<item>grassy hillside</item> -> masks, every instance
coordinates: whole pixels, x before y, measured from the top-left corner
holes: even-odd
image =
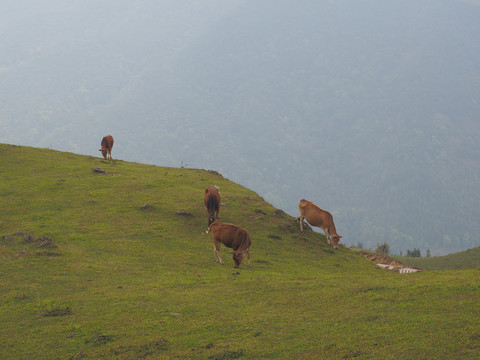
[[[480,331],[478,325],[478,304],[480,300],[479,270],[430,272],[402,275],[377,268],[361,256],[346,248],[334,251],[327,246],[322,235],[310,231],[300,234],[295,219],[285,214],[275,215],[274,208],[251,191],[216,174],[203,170],[156,167],[25,147],[0,145],[0,286],[0,359],[157,359],[178,358],[223,359],[293,358],[358,359],[428,359],[475,358],[480,351]],[[232,258],[222,249],[226,266],[214,263],[212,239],[205,232],[207,221],[202,202],[204,189],[210,184],[219,185],[224,204],[220,214],[221,220],[237,224],[249,230],[253,243],[251,249],[253,267],[234,268]],[[107,174],[93,173],[95,167],[102,167]],[[177,215],[181,209],[191,212],[191,216]]]
[[[480,247],[469,249],[465,251],[447,255],[446,256],[430,257],[405,257],[394,255],[392,256],[403,263],[419,267],[430,270],[462,269],[480,268]]]

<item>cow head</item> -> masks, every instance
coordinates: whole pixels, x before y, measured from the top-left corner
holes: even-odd
[[[215,222],[216,219],[214,215],[213,216],[209,214],[208,219],[208,226],[210,227],[211,224]]]
[[[242,262],[244,257],[244,253],[243,252],[241,253],[233,253],[233,259],[235,264],[235,268],[238,268]]]
[[[331,238],[331,246],[334,248],[338,248],[338,243],[339,243],[341,238],[343,237],[339,235],[333,235]]]
[[[103,147],[101,147],[103,148],[98,150],[101,151],[104,158],[107,159],[107,149]]]

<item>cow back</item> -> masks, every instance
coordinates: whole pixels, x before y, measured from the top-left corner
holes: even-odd
[[[302,199],[299,204],[299,208],[300,214],[302,214],[310,225],[318,227],[330,227],[333,223],[333,217],[329,212],[322,209],[316,205],[312,202]]]
[[[108,150],[111,150],[113,146],[114,140],[112,136],[111,135],[107,135],[102,138],[101,144],[102,148],[104,148]]]
[[[220,194],[217,187],[212,185],[209,185],[205,191],[205,194],[204,203],[208,210],[212,209],[217,210],[219,209],[221,199]]]
[[[205,191],[204,205],[205,205],[209,219],[208,223],[209,227],[217,218],[220,210],[220,206],[221,198],[217,187],[210,184]]]
[[[242,251],[248,248],[251,244],[251,240],[247,231],[235,225],[228,223],[217,223],[212,224],[210,228],[213,235],[214,240],[223,243],[227,247],[231,248],[235,251]]]

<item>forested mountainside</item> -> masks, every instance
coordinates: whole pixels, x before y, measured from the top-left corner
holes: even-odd
[[[373,248],[386,240],[394,253],[414,248],[429,249],[434,256],[480,245],[479,205],[480,153],[480,23],[480,2],[459,0],[382,2],[378,0],[350,2],[284,1],[171,1],[35,2],[7,1],[6,10],[0,14],[0,86],[3,95],[0,101],[0,142],[55,148],[85,154],[98,154],[100,138],[108,132],[115,136],[114,157],[146,163],[213,169],[261,194],[267,201],[295,216],[298,200],[305,198],[332,212],[344,243]]]

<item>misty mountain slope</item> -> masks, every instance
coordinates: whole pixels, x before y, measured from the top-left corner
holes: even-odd
[[[260,163],[257,170],[273,168],[263,165],[276,158],[276,181],[285,180],[289,191],[301,188],[289,200],[288,210],[294,212],[295,201],[309,193],[319,194],[317,200],[339,210],[359,207],[368,210],[368,223],[378,224],[387,223],[404,234],[403,241],[414,238],[408,246],[415,246],[415,241],[428,239],[437,229],[450,221],[450,208],[456,215],[457,226],[463,229],[477,217],[479,212],[462,211],[464,206],[458,204],[459,191],[474,194],[478,188],[474,178],[478,175],[478,165],[472,174],[452,163],[468,163],[478,155],[478,126],[468,114],[479,110],[473,89],[478,88],[478,75],[472,78],[474,63],[480,52],[471,29],[478,27],[466,9],[448,7],[435,10],[429,24],[424,17],[398,18],[391,22],[394,8],[365,8],[363,3],[345,13],[335,12],[333,5],[305,15],[296,29],[288,23],[299,20],[286,7],[254,4],[245,14],[256,13],[246,27],[241,25],[245,15],[226,20],[232,32],[214,31],[192,53],[199,54],[201,49],[218,49],[219,53],[205,50],[200,74],[188,73],[189,78],[199,77],[205,88],[217,89],[218,103],[231,104],[233,98],[244,99],[241,110],[225,109],[226,117],[232,119],[231,128],[251,140],[247,156]],[[279,22],[268,27],[262,21],[266,14],[282,11]],[[375,233],[367,231],[367,242],[372,237],[393,238],[398,235],[386,229]],[[305,167],[313,180],[305,186],[303,176],[289,175],[302,173]],[[445,54],[451,46],[467,52],[459,59],[459,53]],[[284,159],[291,159],[288,150],[300,157],[284,168]],[[375,21],[365,26],[370,17],[370,11],[377,11]],[[263,141],[269,138],[273,139],[270,154]],[[254,38],[253,34],[262,34],[245,48],[244,42]],[[460,29],[454,29],[454,21],[463,21]],[[332,44],[330,40],[333,33],[340,42]],[[458,66],[453,73],[451,67],[454,62]],[[275,49],[276,58],[267,49]],[[405,229],[408,218],[411,229]],[[214,87],[218,83],[229,88]],[[462,180],[455,179],[463,172]],[[270,183],[266,177],[264,188]],[[246,69],[253,73],[241,74]],[[469,237],[468,231],[461,236]],[[360,216],[355,212],[350,217]]]
[[[298,200],[304,197],[333,212],[338,230],[347,242],[375,248],[377,242],[389,241],[392,251],[429,247],[433,255],[480,245],[479,205],[480,151],[479,95],[480,83],[480,7],[477,2],[457,1],[396,2],[364,1],[351,3],[246,1],[222,2],[104,2],[100,5],[53,2],[39,9],[19,7],[15,14],[27,25],[17,26],[14,17],[0,16],[2,28],[8,30],[1,44],[0,85],[9,90],[0,101],[2,131],[0,141],[96,154],[100,137],[109,132],[115,136],[114,157],[161,165],[211,168],[256,191],[277,206],[295,215]]]

